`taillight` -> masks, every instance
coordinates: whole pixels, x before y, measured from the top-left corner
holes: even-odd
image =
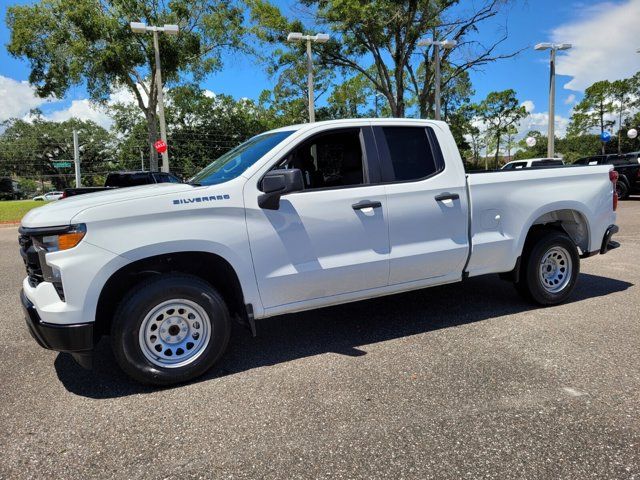
[[[620,175],[614,170],[610,170],[609,173],[609,178],[613,185],[613,211],[617,210],[618,201],[618,197],[616,188],[616,184]]]

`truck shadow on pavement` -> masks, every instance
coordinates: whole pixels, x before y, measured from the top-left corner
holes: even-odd
[[[300,313],[264,319],[257,322],[258,337],[254,338],[242,327],[235,325],[227,353],[213,369],[192,383],[199,383],[261,367],[326,353],[336,353],[353,357],[366,355],[361,346],[528,311],[539,308],[524,301],[518,296],[510,283],[500,280],[496,275],[470,279],[465,282]],[[109,347],[107,337],[96,348],[93,371],[87,371],[78,366],[68,354],[59,354],[54,362],[57,375],[67,390],[75,394],[96,399],[104,399],[152,392],[157,389],[140,385],[129,379],[118,367]],[[587,274],[581,274],[573,294],[567,304],[626,290],[633,285],[629,282]]]

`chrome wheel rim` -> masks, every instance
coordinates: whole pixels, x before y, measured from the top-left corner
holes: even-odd
[[[562,247],[556,246],[549,249],[542,257],[539,268],[539,279],[542,286],[548,293],[557,293],[563,290],[570,282],[572,273],[572,260],[568,251]]]
[[[174,299],[163,302],[152,308],[143,320],[139,334],[139,345],[146,358],[155,365],[166,368],[176,368],[185,366],[193,362],[203,353],[210,341],[212,330],[210,318],[203,308],[195,302],[184,299]]]

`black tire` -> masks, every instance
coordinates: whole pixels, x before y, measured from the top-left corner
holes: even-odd
[[[519,281],[515,283],[516,290],[526,299],[544,306],[556,305],[565,301],[572,294],[579,272],[579,257],[577,249],[572,240],[563,232],[552,230],[542,230],[533,234],[528,240],[523,253]],[[542,261],[555,247],[560,253],[560,258],[563,264],[558,263],[558,275],[563,278],[552,280],[543,280],[540,273]],[[567,270],[570,261],[570,265],[568,278],[562,276]],[[549,283],[558,279],[558,286],[548,284]],[[565,251],[568,259],[563,259],[564,253]],[[554,288],[558,288],[558,291],[549,291]],[[565,271],[561,270],[564,265]]]
[[[619,179],[616,184],[616,191],[620,200],[625,200],[629,197],[630,191],[630,189],[628,183],[623,179]]]
[[[158,386],[167,386],[189,381],[201,375],[211,368],[222,355],[227,347],[231,331],[230,316],[226,305],[219,293],[206,282],[195,276],[180,274],[165,274],[144,282],[133,288],[120,303],[113,318],[111,329],[111,345],[116,359],[122,370],[135,380],[142,383]],[[145,319],[157,305],[176,299],[184,299],[198,305],[208,316],[211,334],[206,345],[202,346],[198,356],[183,366],[164,367],[153,363],[143,351],[143,343],[140,339],[140,330]]]

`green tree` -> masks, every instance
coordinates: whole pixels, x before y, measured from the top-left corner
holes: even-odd
[[[442,63],[450,66],[449,74],[443,79],[444,87],[469,70],[503,58],[512,57],[514,53],[498,54],[496,49],[507,37],[506,33],[488,44],[481,43],[474,36],[481,24],[499,14],[506,0],[483,0],[468,8],[461,8],[461,0],[404,0],[400,1],[378,0],[298,0],[309,12],[309,23],[303,24],[300,20],[290,21],[269,0],[246,0],[252,8],[253,30],[262,41],[273,42],[284,41],[287,31],[326,31],[331,33],[332,40],[316,50],[319,66],[331,70],[338,68],[348,75],[361,74],[369,81],[374,89],[386,97],[392,116],[403,117],[407,114],[408,95],[413,93],[419,116],[423,118],[431,114],[433,102],[433,48],[419,50],[418,41],[426,37],[445,38],[458,41],[458,47],[443,52]],[[287,58],[292,48],[297,48],[296,58],[301,58],[303,45],[284,50],[276,49],[273,56]]]
[[[519,149],[516,153],[514,157],[515,160],[524,159],[546,157],[548,140],[546,135],[543,135],[540,131],[534,130],[528,132],[523,139],[518,142]],[[531,147],[526,144],[526,139],[530,137],[536,140],[535,145]],[[558,141],[556,138],[556,145]]]
[[[236,100],[226,95],[215,95],[192,84],[171,88],[167,93],[167,122],[169,129],[169,142],[172,147],[172,170],[185,178],[190,177],[213,160],[243,141],[276,125],[271,113],[262,109],[255,102],[246,99]],[[111,110],[114,117],[114,132],[120,140],[117,156],[119,165],[123,168],[139,168],[141,147],[145,144],[144,128],[145,124],[144,117],[133,103],[115,105]]]
[[[512,161],[511,155],[512,149],[517,146],[517,142],[515,140],[516,135],[518,134],[518,130],[515,125],[511,125],[506,128],[505,132],[506,138],[506,142],[505,142],[507,150],[507,161]]]
[[[79,144],[83,185],[93,185],[95,180],[102,177],[106,172],[115,168],[114,146],[108,132],[93,122],[71,119],[64,122],[52,122],[46,120],[36,111],[31,121],[12,119],[3,124],[4,130],[0,137],[0,173],[28,178],[52,181],[56,188],[61,189],[72,186],[74,178],[73,130],[78,131]],[[57,162],[70,162],[72,167],[55,167]]]
[[[618,154],[622,153],[622,135],[623,127],[634,107],[638,106],[640,102],[637,96],[640,92],[640,72],[633,77],[612,82],[610,86],[611,96],[613,100],[613,107],[616,113],[618,128]]]
[[[502,138],[508,132],[511,127],[515,127],[520,121],[528,115],[526,109],[519,103],[514,90],[511,89],[499,92],[490,92],[485,99],[477,105],[476,109],[477,115],[484,124],[488,135],[495,144],[495,165],[498,169],[498,161]]]
[[[196,80],[222,67],[221,54],[225,48],[236,48],[242,44],[242,10],[230,0],[173,0],[168,3],[149,0],[40,0],[36,3],[9,7],[7,13],[7,23],[11,33],[8,50],[13,56],[27,59],[31,66],[29,80],[41,97],[62,97],[73,85],[85,85],[92,100],[105,103],[114,91],[124,89],[131,94],[146,120],[148,148],[155,168],[157,168],[157,155],[151,144],[158,138],[156,109],[158,85],[154,74],[155,60],[151,36],[131,33],[129,22],[143,20],[152,25],[179,24],[181,32],[176,36],[159,35],[163,79],[169,83],[177,83],[181,74],[188,73]]]
[[[356,118],[368,113],[370,115],[372,111],[362,111],[367,108],[369,98],[376,94],[371,90],[372,84],[363,75],[359,74],[346,80],[334,88],[328,100],[329,107],[333,118]]]
[[[584,97],[576,106],[569,126],[568,133],[571,136],[577,136],[590,133],[593,129],[598,128],[601,134],[615,123],[605,117],[614,112],[614,106],[611,93],[611,83],[605,80],[597,82],[586,89]],[[605,154],[605,146],[603,141],[602,146],[602,153]]]

